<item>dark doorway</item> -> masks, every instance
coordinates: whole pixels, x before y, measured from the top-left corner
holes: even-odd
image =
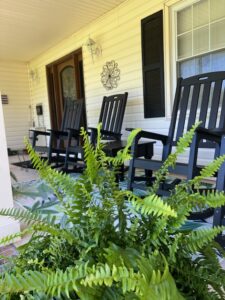
[[[83,69],[82,54],[82,50],[80,49],[73,52],[46,66],[48,89],[49,101],[51,124],[52,128],[59,130],[61,125],[64,105],[65,99],[78,99],[83,98],[85,102],[84,89]],[[85,103],[84,104],[84,109],[82,119],[82,126],[86,128],[86,114]]]

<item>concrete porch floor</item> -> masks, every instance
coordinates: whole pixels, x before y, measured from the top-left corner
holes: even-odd
[[[23,168],[18,166],[13,165],[13,163],[30,160],[29,159],[29,156],[25,154],[21,155],[19,154],[17,155],[9,156],[10,171],[16,176],[18,183],[22,182],[33,181],[31,180],[36,180],[39,178],[38,174],[36,170],[27,168]],[[15,182],[12,177],[11,180],[13,185]]]

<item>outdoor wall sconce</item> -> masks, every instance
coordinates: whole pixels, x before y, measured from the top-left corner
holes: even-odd
[[[29,74],[31,81],[36,82],[39,80],[39,76],[38,71],[37,69],[31,69],[29,72]]]
[[[89,53],[91,54],[92,60],[94,63],[94,56],[100,56],[102,53],[101,46],[94,41],[94,40],[89,37],[86,42],[85,44]]]

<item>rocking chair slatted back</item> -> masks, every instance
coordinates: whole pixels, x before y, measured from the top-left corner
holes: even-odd
[[[64,108],[63,119],[61,126],[61,131],[66,131],[68,127],[69,128],[70,128],[78,130],[80,129],[81,120],[83,107],[83,99],[78,99],[80,100],[66,100]]]
[[[172,145],[175,145],[178,140],[186,131],[190,129],[195,122],[202,121],[200,126],[209,129],[224,129],[225,127],[225,85],[225,70],[220,72],[214,72],[190,77],[185,79],[179,78],[177,83],[177,87],[169,132],[169,136],[173,142],[171,143],[171,147],[167,147],[165,155],[166,156],[170,153]],[[202,142],[200,147],[213,147],[212,143],[208,142]]]
[[[126,105],[128,93],[126,92],[127,93],[108,96],[104,96],[101,110],[99,120],[99,124],[101,121],[102,125],[102,130],[103,130],[119,134],[121,131]]]

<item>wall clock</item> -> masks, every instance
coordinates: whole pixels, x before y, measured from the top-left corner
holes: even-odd
[[[110,90],[117,87],[118,83],[118,82],[120,79],[120,71],[118,67],[118,65],[113,59],[112,61],[106,62],[107,63],[103,66],[103,70],[101,74],[101,81],[106,90]]]

